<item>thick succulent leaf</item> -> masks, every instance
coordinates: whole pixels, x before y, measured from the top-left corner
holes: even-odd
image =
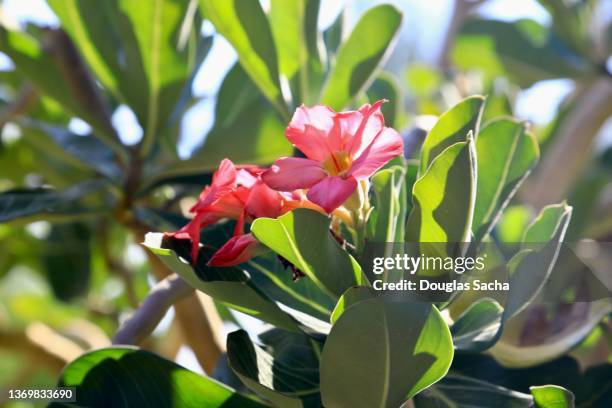
[[[421,149],[420,175],[424,174],[427,169],[436,157],[449,147],[458,142],[462,142],[466,140],[468,133],[472,133],[475,140],[479,131],[480,121],[485,101],[484,97],[478,96],[473,96],[467,98],[453,107],[442,115],[428,134]]]
[[[565,203],[545,207],[540,214],[526,232],[524,243],[531,243],[530,247],[522,250],[513,257],[508,263],[510,276],[509,281],[510,289],[504,311],[504,321],[519,313],[533,300],[546,282],[556,262],[565,233],[571,217],[572,209]]]
[[[236,51],[241,65],[261,91],[282,116],[288,119],[289,113],[281,91],[279,75],[279,66],[277,53],[269,22],[259,2],[247,0],[236,0],[232,1],[220,0],[199,0],[204,14],[214,25],[218,33],[224,36],[232,45]]]
[[[334,301],[327,293],[322,290],[310,279],[298,279],[294,281],[292,276],[292,272],[282,264],[275,253],[271,252],[257,257],[244,264],[244,268],[249,272],[254,283],[264,292],[269,296],[279,302],[295,310],[305,313],[314,317],[325,321],[329,320],[329,316],[334,306]]]
[[[451,327],[451,331],[455,348],[463,351],[478,352],[490,347],[496,339],[498,332],[500,328],[503,309],[498,302],[492,299],[484,298],[474,303],[464,312],[459,317]]]
[[[339,299],[331,315],[330,320],[332,324],[335,324],[342,314],[350,307],[362,301],[374,298],[376,296],[376,292],[372,288],[364,286],[356,286],[348,289]]]
[[[513,22],[509,22],[490,20],[471,20],[464,24],[457,38],[452,54],[453,61],[457,67],[463,70],[476,69],[482,70],[490,78],[501,75],[509,76],[520,85],[525,87],[542,80],[557,78],[579,78],[592,73],[593,69],[589,62],[578,55],[569,48],[545,27],[532,20],[521,20]]]
[[[183,367],[149,352],[132,347],[113,347],[96,350],[85,354],[72,361],[63,371],[57,385],[61,387],[76,387],[76,403],[67,405],[95,407],[111,407],[160,406],[209,408],[226,407],[262,407],[266,406],[208,377],[201,376]],[[61,407],[66,404],[56,404]]]
[[[384,243],[387,242],[402,242],[404,237],[404,232],[406,213],[401,198],[406,196],[405,190],[406,186],[404,181],[405,171],[401,166],[394,166],[394,167],[382,170],[378,172],[372,177],[371,181],[375,199],[373,206],[374,207],[368,219],[367,239],[372,242]]]
[[[351,255],[342,249],[329,230],[330,221],[327,217],[315,211],[304,209],[297,209],[282,216],[277,219],[265,218],[256,219],[251,227],[251,231],[259,241],[290,262],[316,283],[323,290],[336,299],[349,287],[360,284],[363,278],[360,266]]]
[[[397,407],[420,391],[434,383],[445,375],[453,358],[452,340],[448,327],[435,307],[427,303],[381,297],[358,302],[344,311],[333,327],[326,341],[321,358],[321,395],[325,406]]]
[[[294,335],[286,334],[280,339],[283,344],[274,344],[277,347],[265,349],[253,343],[245,331],[241,330],[229,334],[227,341],[227,349],[229,365],[242,382],[259,395],[280,407],[320,407],[318,358],[305,335]],[[270,337],[270,331],[263,334]],[[272,333],[275,337],[279,337],[278,333]]]
[[[11,190],[0,194],[0,223],[18,219],[24,219],[31,220],[42,216],[46,219],[58,219],[69,218],[108,209],[103,207],[110,204],[104,201],[96,205],[88,201],[89,197],[103,189],[108,184],[101,180],[94,180],[75,185],[63,190],[44,189],[28,190]]]
[[[534,136],[526,132],[525,124],[511,119],[499,119],[489,123],[480,131],[476,144],[476,148],[478,160],[478,171],[477,194],[472,229],[475,235],[474,241],[478,242],[488,234],[524,179],[535,165],[539,157],[539,148]]]
[[[280,73],[288,80],[292,90],[292,98],[295,105],[302,103],[309,105],[316,104],[324,76],[324,68],[319,50],[320,34],[317,27],[320,0],[272,0],[269,14],[270,24],[278,55]]]
[[[368,84],[376,70],[391,50],[393,41],[398,33],[402,19],[402,13],[391,5],[379,5],[368,10],[361,18],[346,41],[340,46],[334,66],[329,74],[329,78],[323,90],[321,102],[335,109],[340,110],[350,104]]]
[[[530,388],[531,393],[535,403],[535,407],[540,408],[573,408],[575,405],[575,398],[573,393],[561,387],[553,385],[546,385],[544,386],[534,386]]]
[[[413,188],[413,208],[409,216],[406,228],[406,242],[434,243],[449,243],[447,254],[456,256],[457,244],[470,241],[470,232],[476,195],[476,162],[474,142],[473,138],[469,136],[467,142],[459,142],[449,147],[436,158],[423,176],[416,181]]]
[[[205,264],[214,251],[207,247],[202,248],[196,265],[189,265],[190,241],[164,238],[162,233],[148,233],[144,245],[162,260],[173,271],[179,275],[192,286],[234,309],[253,316],[287,330],[298,330],[297,323],[253,284],[248,274],[242,270],[235,267],[209,267]]]
[[[451,408],[468,406],[472,408],[487,408],[496,406],[508,408],[529,408],[533,406],[533,399],[530,395],[515,391],[483,381],[455,374],[450,374],[431,387],[415,397],[414,403],[416,408]]]

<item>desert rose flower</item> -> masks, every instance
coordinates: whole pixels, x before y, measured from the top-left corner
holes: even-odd
[[[380,100],[372,105],[366,104],[356,111],[336,112],[329,107],[318,105],[310,108],[302,106],[297,109],[286,131],[286,136],[291,143],[304,154],[307,158],[284,157],[276,161],[270,169],[263,173],[262,178],[267,185],[278,191],[292,191],[298,189],[308,189],[307,198],[330,213],[345,202],[357,188],[359,180],[368,178],[390,160],[396,156],[403,154],[403,142],[397,131],[384,126],[384,119],[380,108],[384,100]]]
[[[240,264],[266,250],[251,234],[245,234],[245,225],[260,217],[266,217],[275,218],[295,208],[308,208],[323,212],[321,208],[309,202],[299,192],[281,192],[271,189],[262,181],[260,176],[264,170],[253,166],[245,166],[239,169],[228,159],[224,159],[213,176],[212,183],[203,190],[198,201],[189,211],[195,215],[191,221],[179,230],[168,235],[180,239],[190,239],[192,243],[191,257],[193,263],[197,262],[200,240],[200,230],[223,219],[232,219],[237,221],[234,231],[234,236],[215,252],[207,263],[212,266],[228,266]]]

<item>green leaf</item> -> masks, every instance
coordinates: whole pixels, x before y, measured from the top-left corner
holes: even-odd
[[[455,348],[464,351],[476,352],[481,351],[491,346],[496,339],[501,323],[503,308],[494,299],[483,298],[473,303],[468,309],[463,312],[451,327],[451,331]]]
[[[368,226],[367,237],[368,241],[381,243],[390,242],[401,242],[404,236],[405,216],[406,218],[405,207],[401,202],[401,196],[406,196],[404,179],[405,171],[401,166],[395,166],[391,168],[381,170],[374,175],[371,180],[372,186],[375,196],[374,207],[368,219]]]
[[[120,82],[121,70],[117,54],[118,38],[108,33],[114,33],[112,29],[115,25],[113,17],[109,11],[110,7],[95,1],[63,0],[49,0],[48,3],[60,20],[62,28],[69,34],[93,72],[107,90],[117,97],[121,94],[121,86]]]
[[[317,24],[320,0],[272,0],[269,14],[270,24],[278,55],[280,73],[288,80],[292,90],[293,104],[303,103],[310,105],[318,102],[318,97],[324,77],[324,70],[319,50],[320,34],[317,28]]]
[[[556,262],[562,242],[572,214],[572,208],[565,203],[545,207],[527,231],[523,242],[531,244],[513,257],[508,264],[510,276],[509,284],[510,289],[504,311],[504,321],[516,315],[526,308],[531,301],[535,298],[546,282]]]
[[[321,320],[328,321],[335,302],[327,293],[323,291],[310,279],[299,279],[294,281],[292,277],[292,272],[282,265],[276,254],[270,251],[251,260],[244,264],[245,269],[249,272],[254,283],[266,294],[277,301],[293,309],[307,314],[313,317]]]
[[[399,128],[400,124],[400,118],[403,108],[403,96],[401,92],[401,89],[394,76],[382,71],[369,87],[366,93],[367,96],[370,101],[375,101],[383,99],[389,100],[388,102],[382,105],[381,109],[385,119],[385,125],[389,127]]]
[[[352,256],[343,250],[331,234],[329,230],[330,221],[327,217],[315,211],[304,209],[297,209],[282,216],[277,219],[265,218],[256,219],[251,226],[251,231],[259,241],[292,263],[323,290],[335,299],[339,297],[346,289],[362,282],[362,273],[359,265]]]
[[[12,190],[0,194],[0,223],[24,218],[29,220],[43,216],[46,220],[50,219],[79,216],[87,213],[107,210],[108,208],[89,206],[87,199],[94,193],[104,189],[107,183],[101,180],[84,182],[63,190],[44,189],[28,190]]]
[[[261,91],[284,118],[289,120],[289,113],[281,91],[278,66],[278,59],[274,41],[268,20],[259,2],[248,0],[236,0],[232,1],[220,0],[199,0],[204,14],[213,24],[218,32],[230,42],[236,51],[241,65]]]
[[[108,107],[101,98],[96,85],[86,70],[68,37],[60,31],[54,30],[46,31],[47,50],[42,48],[38,41],[25,32],[11,31],[0,27],[0,50],[8,55],[15,64],[21,74],[34,84],[41,91],[62,105],[70,112],[86,121],[97,130],[96,136],[100,138],[121,157],[125,160],[125,152],[110,122]]]
[[[419,408],[452,408],[459,407],[486,408],[497,406],[508,408],[529,408],[533,406],[533,400],[530,395],[515,391],[486,382],[463,376],[454,374],[450,374],[433,386],[416,396],[415,401],[415,406]]]
[[[245,331],[241,330],[229,334],[227,341],[227,349],[229,365],[243,383],[256,393],[280,407],[320,407],[318,358],[304,335],[285,335],[280,339],[282,343],[271,349],[265,349],[253,343]],[[279,333],[266,332],[264,336],[274,335],[278,338]]]
[[[140,148],[142,157],[148,155],[158,141],[159,133],[172,113],[195,66],[198,61],[197,43],[199,38],[199,27],[194,27],[195,4],[188,8],[189,0],[153,0],[142,3],[129,0],[115,0],[118,14],[118,28],[123,47],[125,62],[122,85],[123,96],[136,114],[144,132]]]
[[[509,76],[521,86],[526,87],[538,81],[556,78],[577,78],[586,76],[594,72],[591,64],[570,49],[545,27],[532,20],[521,20],[514,22],[509,22],[490,20],[471,20],[464,24],[458,36],[452,51],[452,58],[456,66],[461,70],[476,69],[482,71],[490,78],[498,76]]]
[[[92,264],[91,231],[85,224],[81,223],[53,224],[39,257],[47,276],[49,282],[55,296],[60,300],[67,301],[87,294],[92,270]]]
[[[485,100],[483,96],[473,96],[465,99],[443,114],[438,120],[427,136],[423,144],[421,151],[420,174],[424,174],[429,166],[437,156],[450,146],[458,142],[462,142],[466,140],[468,133],[472,133],[474,140],[477,136],[479,131],[480,122]]]
[[[363,286],[358,286],[350,288],[341,296],[336,305],[331,315],[331,323],[335,324],[345,310],[354,305],[362,301],[374,298],[375,297],[375,293],[373,289],[369,287]]]
[[[335,64],[330,73],[329,78],[323,90],[321,102],[335,109],[340,110],[350,104],[354,99],[368,84],[376,70],[391,50],[393,41],[399,31],[402,18],[401,12],[391,5],[379,5],[368,10],[360,19],[347,40],[340,46]]]
[[[190,248],[189,240],[164,239],[162,233],[148,233],[144,245],[156,255],[173,271],[179,275],[192,286],[230,307],[241,312],[251,315],[274,325],[292,331],[298,331],[298,326],[292,318],[281,310],[278,306],[254,285],[246,272],[235,267],[209,267],[205,264],[215,250],[208,247],[201,248],[197,264],[193,266],[188,263]],[[208,234],[220,236],[220,230],[211,230]]]
[[[325,30],[323,34],[323,38],[325,46],[327,53],[328,61],[335,60],[335,56],[341,43],[343,39],[343,31],[345,23],[346,8],[342,8],[338,15],[332,24]]]
[[[215,125],[207,136],[203,146],[192,155],[188,160],[172,164],[160,173],[156,178],[165,178],[178,175],[199,174],[213,171],[225,157],[237,163],[262,164],[268,164],[280,156],[286,156],[291,155],[293,148],[284,136],[285,125],[271,109],[240,65],[236,64],[226,76],[222,84],[218,95],[215,114]],[[229,145],[240,146],[240,148],[227,149]]]
[[[535,137],[526,131],[526,124],[510,119],[500,119],[488,123],[481,131],[476,142],[476,148],[478,160],[478,171],[477,194],[472,227],[477,243],[490,232],[504,209],[516,192],[518,188],[537,162],[539,155],[539,148]]]
[[[424,175],[415,182],[413,189],[413,208],[409,216],[406,228],[406,242],[434,243],[449,243],[448,254],[452,256],[455,250],[450,247],[470,240],[470,233],[476,193],[476,162],[474,142],[473,138],[468,136],[468,141],[456,143],[449,147],[434,160]]]
[[[496,226],[496,234],[500,241],[504,243],[512,244],[521,242],[523,236],[531,218],[531,209],[525,206],[516,205],[516,206],[507,207],[505,211],[502,214]]]
[[[575,399],[573,393],[561,387],[553,385],[546,385],[542,386],[535,386],[529,387],[535,403],[535,407],[540,408],[573,408],[575,405]]]
[[[95,350],[85,354],[72,361],[63,371],[57,385],[61,387],[76,387],[76,403],[68,405],[95,407],[118,407],[153,406],[213,408],[222,407],[264,407],[266,406],[208,377],[203,377],[152,353],[132,347],[114,347]]]
[[[33,143],[37,143],[46,150],[50,155],[52,150],[54,155],[62,157],[69,156],[77,161],[79,165],[86,169],[92,169],[106,177],[117,184],[121,183],[123,179],[124,173],[118,165],[112,150],[98,139],[91,135],[85,136],[75,135],[65,128],[34,120],[29,120],[24,118],[19,121],[20,126],[24,132],[24,137]],[[58,149],[53,149],[49,142],[56,144]]]
[[[321,393],[324,406],[331,406],[398,407],[419,392],[437,381],[445,375],[453,358],[452,342],[449,329],[436,308],[426,303],[380,297],[362,301],[345,310],[335,324],[325,343],[321,359]]]

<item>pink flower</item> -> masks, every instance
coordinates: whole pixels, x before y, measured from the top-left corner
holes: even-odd
[[[329,213],[344,203],[349,196],[356,190],[359,179],[367,179],[391,159],[403,153],[403,143],[399,134],[393,129],[384,126],[384,120],[380,107],[385,100],[381,100],[372,105],[366,104],[356,111],[342,112],[337,113],[327,106],[318,105],[310,108],[303,106],[297,109],[286,131],[286,138],[308,158],[283,157],[276,161],[270,169],[263,173],[262,178],[267,185],[278,191],[292,191],[298,189],[309,189],[306,197]]]
[[[168,234],[178,239],[190,239],[192,243],[191,257],[194,264],[197,260],[199,252],[200,233],[202,229],[223,219],[232,219],[237,221],[234,231],[234,236],[218,249],[207,263],[212,266],[230,266],[239,264],[260,254],[265,248],[250,234],[245,234],[245,225],[260,217],[266,217],[275,218],[295,208],[309,208],[322,212],[321,208],[309,202],[297,193],[286,193],[273,190],[264,183],[260,177],[264,170],[253,166],[245,166],[239,169],[228,159],[224,159],[221,163],[218,170],[214,173],[211,185],[204,188],[197,203],[189,210],[195,215],[191,221],[176,232]]]

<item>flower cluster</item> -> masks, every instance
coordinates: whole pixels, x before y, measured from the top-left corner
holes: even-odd
[[[350,219],[349,211],[342,207],[353,194],[360,194],[358,187],[391,159],[403,153],[403,144],[400,135],[393,129],[384,126],[384,119],[380,108],[384,100],[371,105],[367,103],[356,111],[336,112],[329,107],[318,105],[310,108],[302,106],[297,109],[286,131],[286,136],[291,143],[304,154],[305,158],[285,157],[279,159],[268,169],[251,166],[236,167],[229,159],[223,160],[213,177],[212,183],[203,190],[198,201],[189,211],[195,216],[188,224],[171,235],[179,239],[190,239],[192,243],[192,262],[196,261],[198,256],[200,235],[202,229],[223,219],[237,220],[233,237],[217,250],[207,264],[214,266],[227,266],[239,264],[257,255],[264,249],[250,233],[245,233],[245,225],[260,217],[275,218],[296,208],[309,208],[325,214],[335,215],[344,220]]]

